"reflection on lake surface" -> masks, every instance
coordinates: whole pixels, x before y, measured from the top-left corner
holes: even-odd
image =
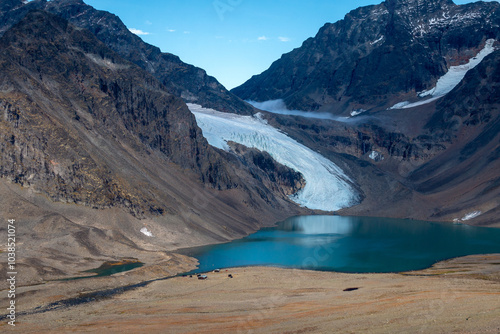
[[[438,261],[450,258],[475,254],[500,253],[500,229],[474,227],[465,225],[382,218],[327,216],[301,216],[288,219],[271,228],[265,228],[245,238],[224,244],[187,249],[184,253],[197,258],[201,264],[197,272],[209,271],[218,268],[224,268],[242,266],[259,265],[318,270],[348,272],[396,272],[421,269],[428,267]]]

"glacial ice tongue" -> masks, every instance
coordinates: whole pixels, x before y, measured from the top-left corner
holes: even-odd
[[[326,112],[317,112],[309,111],[291,110],[287,109],[285,102],[282,99],[272,100],[262,102],[258,102],[250,100],[245,101],[258,109],[264,110],[272,113],[284,115],[298,116],[307,118],[320,119],[327,119],[331,120],[342,121],[342,118],[338,117]]]
[[[496,50],[494,46],[495,40],[493,39],[488,39],[485,44],[485,46],[475,57],[471,58],[467,64],[452,66],[449,68],[448,72],[438,79],[436,86],[431,89],[418,94],[419,97],[431,97],[431,98],[411,103],[407,101],[398,103],[388,109],[406,109],[430,103],[444,96],[453,90],[463,79],[468,71],[480,64],[483,59]]]
[[[297,193],[289,197],[300,205],[313,209],[328,211],[334,211],[351,206],[359,202],[359,196],[352,186],[352,182],[346,174],[334,163],[284,134],[257,116],[243,116],[219,112],[212,109],[207,109],[195,104],[188,104],[189,108],[195,116],[199,127],[201,128],[205,137],[211,145],[229,151],[228,141],[233,141],[245,146],[268,152],[276,161],[301,173],[306,181],[305,187]]]
[[[418,95],[421,97],[430,96],[437,97],[444,96],[456,87],[465,76],[467,72],[477,66],[484,58],[496,50],[493,45],[495,41],[494,39],[490,39],[486,41],[485,46],[476,56],[469,60],[467,64],[455,66],[451,66],[446,74],[441,77],[437,82],[435,87],[427,91],[422,92]]]

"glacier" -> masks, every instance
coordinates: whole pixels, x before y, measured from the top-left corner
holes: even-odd
[[[398,103],[391,107],[390,110],[397,109],[407,109],[426,104],[436,100],[444,96],[453,90],[463,79],[468,71],[475,67],[487,56],[497,49],[494,47],[495,39],[488,39],[485,44],[484,48],[474,57],[469,60],[466,64],[455,66],[451,66],[447,72],[437,80],[436,86],[429,90],[421,92],[417,95],[420,97],[431,97],[431,98],[411,103],[407,101]]]
[[[260,102],[249,100],[245,101],[258,109],[264,110],[272,113],[284,115],[298,116],[308,118],[321,119],[325,119],[337,121],[345,121],[347,118],[338,117],[326,112],[303,111],[299,110],[291,110],[287,109],[286,105],[283,99],[279,99],[275,100]]]
[[[434,97],[440,97],[445,95],[455,88],[465,76],[467,72],[477,66],[484,58],[496,50],[493,45],[495,41],[494,39],[488,39],[485,44],[485,46],[475,57],[471,58],[467,64],[455,66],[451,66],[446,74],[445,74],[440,78],[438,80],[435,87],[427,91],[422,92],[418,95],[421,97],[431,96]]]
[[[318,153],[292,139],[282,132],[268,124],[259,114],[252,116],[244,116],[221,112],[211,109],[204,108],[196,104],[188,104],[188,107],[194,115],[199,126],[210,145],[228,151],[230,149],[227,141],[232,141],[248,147],[267,152],[278,162],[302,174],[306,182],[305,187],[295,194],[290,196],[291,200],[302,206],[312,209],[327,211],[335,211],[359,203],[359,195],[353,186],[352,180],[335,164]]]

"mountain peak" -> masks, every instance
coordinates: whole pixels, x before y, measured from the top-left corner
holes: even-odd
[[[393,6],[397,8],[405,7],[418,8],[441,8],[445,6],[455,5],[452,0],[385,0],[386,5]]]
[[[52,0],[50,1],[54,4],[76,4],[83,5],[85,4],[83,0]]]
[[[452,0],[386,0],[384,4],[390,11],[394,11],[399,14],[403,14],[410,17],[421,16],[422,14],[426,14],[445,11],[451,7],[456,6]]]
[[[22,5],[24,3],[20,0],[5,0],[0,2],[0,13],[5,12],[6,12]]]
[[[497,24],[500,13],[500,7],[497,2],[479,2],[472,5],[456,5],[450,0],[387,0],[380,5],[361,7],[349,13],[345,19],[323,26],[315,37],[306,41],[302,47],[284,55],[266,71],[232,90],[241,98],[261,102],[282,99],[290,110],[317,110],[348,114],[353,110],[390,107],[393,99],[409,98],[418,99],[417,93],[433,87],[441,76],[452,66],[465,63],[482,49],[486,40],[491,38],[498,40],[500,29]]]

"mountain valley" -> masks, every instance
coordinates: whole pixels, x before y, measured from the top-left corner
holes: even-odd
[[[19,299],[35,301],[21,306],[19,311],[40,315],[36,308],[70,298],[172,276],[195,269],[197,261],[177,252],[185,248],[229,242],[295,215],[332,215],[388,217],[500,228],[500,4],[494,1],[456,5],[450,0],[391,0],[353,10],[337,23],[327,23],[296,49],[276,60],[267,70],[230,91],[203,70],[149,44],[131,32],[116,15],[95,9],[80,0],[0,0],[0,218],[5,222],[15,219],[16,228]],[[68,281],[98,267],[127,261],[144,264],[140,268],[107,277]],[[480,269],[467,279],[497,281],[491,262],[473,259]],[[272,270],[265,280],[278,280],[280,270]],[[299,290],[278,298],[293,298],[307,292]],[[190,298],[184,310],[199,310]],[[8,273],[6,256],[0,262],[0,270]],[[439,284],[450,284],[443,273]],[[475,296],[475,307],[480,308],[479,296]],[[242,292],[246,283],[237,281]],[[154,282],[151,289],[164,283]],[[0,230],[7,235],[7,225]]]

